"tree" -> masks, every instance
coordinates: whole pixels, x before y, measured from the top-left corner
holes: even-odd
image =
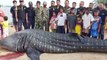
[[[98,3],[103,2],[103,3],[107,3],[107,0],[97,0]]]

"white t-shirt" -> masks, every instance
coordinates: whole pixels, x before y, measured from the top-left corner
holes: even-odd
[[[94,20],[94,16],[93,18],[92,14],[87,14],[89,15],[85,14],[82,16],[83,22],[83,28],[87,29],[90,25],[92,20],[93,22]]]
[[[61,13],[63,14],[60,14],[57,16],[58,20],[58,24],[56,25],[60,26],[64,26],[65,24],[65,22],[67,18],[66,13]]]

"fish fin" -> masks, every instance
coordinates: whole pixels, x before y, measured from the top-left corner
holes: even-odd
[[[40,58],[41,52],[38,50],[32,48],[28,48],[26,52],[28,57],[32,60],[40,60]]]

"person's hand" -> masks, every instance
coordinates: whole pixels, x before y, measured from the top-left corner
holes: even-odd
[[[98,32],[100,32],[100,29],[98,29]]]
[[[97,18],[97,21],[100,21],[100,18]]]
[[[28,24],[28,20],[26,20],[27,25]]]
[[[18,19],[16,19],[16,22],[18,22]]]
[[[90,29],[90,25],[89,27],[86,28],[89,29]]]

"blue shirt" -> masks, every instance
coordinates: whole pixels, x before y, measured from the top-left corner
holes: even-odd
[[[98,36],[99,34],[98,30],[99,26],[102,22],[101,16],[100,18],[99,16],[100,20],[98,22],[97,20],[93,21],[93,23],[91,29],[91,36]]]

